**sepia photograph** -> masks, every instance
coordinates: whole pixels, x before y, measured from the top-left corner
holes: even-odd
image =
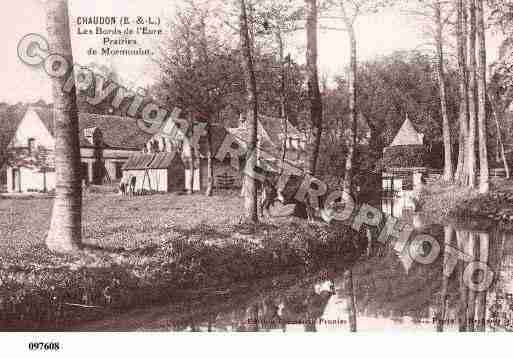
[[[413,335],[423,347],[428,336],[455,338],[502,337],[513,328],[513,0],[7,0],[0,13],[1,75],[0,95],[0,346],[15,334],[31,333],[15,349],[22,353],[82,351],[70,342],[93,334],[106,343],[117,335],[129,335],[124,343],[136,343],[154,332],[163,346],[192,336],[188,345],[200,347],[199,334],[238,341],[239,333],[247,333],[243,343],[259,347],[256,334],[291,340],[319,349],[315,337],[328,338],[329,346],[362,335],[380,336],[385,347],[387,335]]]

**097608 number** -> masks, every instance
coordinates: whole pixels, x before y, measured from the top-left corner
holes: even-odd
[[[60,350],[60,344],[57,342],[46,343],[40,342],[32,342],[28,344],[28,349],[32,351],[56,351]]]

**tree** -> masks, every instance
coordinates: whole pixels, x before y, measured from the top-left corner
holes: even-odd
[[[279,79],[279,84],[276,89],[268,88],[264,86],[259,86],[260,90],[265,99],[267,96],[271,101],[276,98],[275,93],[279,92],[279,108],[277,112],[282,124],[282,128],[281,161],[284,162],[286,158],[288,134],[288,123],[290,119],[290,109],[289,102],[294,101],[294,97],[289,95],[289,77],[293,76],[291,69],[292,62],[290,54],[285,57],[286,35],[296,30],[296,21],[300,19],[302,9],[299,9],[290,2],[286,2],[274,0],[260,1],[259,4],[262,8],[258,17],[257,21],[261,22],[263,30],[262,34],[270,34],[276,44],[276,52],[279,71],[277,75]],[[271,76],[276,76],[271,69]],[[268,66],[264,71],[269,72]]]
[[[406,13],[411,14],[423,20],[427,18],[428,26],[428,37],[434,39],[434,44],[436,56],[436,71],[438,79],[441,111],[444,154],[444,171],[443,177],[445,181],[449,181],[453,180],[452,144],[451,137],[447,98],[447,88],[445,72],[444,31],[448,21],[450,14],[445,18],[443,5],[441,0],[421,0],[413,3],[414,7],[406,10]],[[403,5],[407,7],[412,5],[411,1],[406,0]],[[434,30],[430,25],[434,24]]]
[[[478,92],[478,126],[479,148],[479,163],[480,167],[479,188],[479,192],[483,194],[489,192],[489,171],[487,145],[487,102],[486,63],[486,49],[485,30],[483,4],[483,0],[477,0],[476,13],[476,20],[478,52],[478,68],[477,72]]]
[[[459,91],[460,99],[459,128],[459,142],[458,163],[455,178],[462,184],[467,183],[467,167],[466,144],[468,140],[469,124],[469,120],[470,116],[469,111],[469,96],[466,49],[467,18],[463,0],[455,0],[455,5],[457,14],[456,27],[457,53],[459,73],[459,81],[460,87]]]
[[[230,105],[232,93],[241,96],[242,90],[240,84],[242,76],[241,66],[237,59],[239,52],[230,48],[229,37],[221,33],[214,20],[215,15],[206,4],[199,5],[195,0],[187,0],[185,6],[179,9],[171,21],[172,30],[161,46],[159,59],[158,63],[162,71],[162,75],[153,89],[161,101],[170,105],[179,107],[190,115],[191,122],[201,121],[206,122],[207,140],[207,166],[208,186],[205,194],[211,195],[213,191],[213,169],[212,136],[211,132],[212,124],[221,121],[221,113]],[[194,168],[193,157],[197,157],[198,148],[193,150],[185,159],[189,167]]]
[[[343,19],[349,39],[350,56],[349,95],[350,134],[348,139],[345,170],[343,188],[345,193],[351,194],[353,185],[353,164],[355,155],[356,145],[357,121],[358,112],[357,103],[357,89],[356,85],[357,81],[357,63],[356,36],[354,28],[354,22],[359,14],[359,7],[355,7],[353,15],[351,16],[346,8],[346,1],[341,1],[340,5]]]
[[[510,85],[511,77],[508,70],[502,71],[508,67],[505,63],[499,62],[492,66],[492,75],[487,90],[487,96],[490,103],[491,110],[496,126],[497,150],[497,158],[501,157],[504,167],[507,180],[510,178],[510,171],[505,152],[502,130],[505,120],[505,113],[513,101],[513,86]]]
[[[477,117],[477,97],[476,44],[476,13],[475,0],[468,0],[468,21],[467,48],[468,70],[468,93],[469,115],[468,135],[466,149],[467,184],[469,188],[475,188],[476,184],[476,158],[475,147],[476,139]]]
[[[355,0],[357,1],[340,0],[339,5],[341,16],[326,16],[327,19],[341,19],[344,25],[343,29],[328,27],[324,27],[329,30],[340,30],[344,31],[348,34],[350,55],[349,74],[348,84],[349,90],[349,118],[350,116],[349,134],[347,144],[347,151],[345,161],[345,169],[343,186],[344,188],[344,193],[348,194],[352,193],[354,167],[357,139],[357,124],[359,112],[359,108],[357,102],[358,97],[357,93],[358,89],[358,77],[357,46],[357,41],[354,24],[358,17],[366,13],[371,13],[376,12],[382,7],[387,5],[392,2],[388,0],[382,0],[378,1],[372,0]],[[327,5],[328,9],[334,5],[334,2],[329,1]]]
[[[318,0],[305,0],[306,24],[306,35],[307,39],[306,50],[306,65],[309,105],[309,117],[311,129],[308,146],[308,162],[306,172],[310,175],[315,176],[319,152],[320,142],[322,134],[322,110],[323,112],[322,99],[319,85],[318,64]]]
[[[257,142],[258,110],[257,85],[254,68],[252,45],[249,32],[247,9],[245,0],[239,0],[240,4],[240,13],[239,17],[240,33],[240,45],[243,58],[243,66],[247,92],[247,103],[248,105],[247,118],[249,133],[246,141],[247,145],[246,166],[252,168],[256,168],[257,154]],[[247,223],[258,223],[257,200],[257,193],[256,180],[248,175],[244,175],[244,197],[245,215]]]
[[[46,241],[48,248],[53,251],[64,253],[72,252],[80,248],[81,241],[82,192],[78,122],[78,114],[76,102],[76,94],[63,91],[65,77],[53,77],[52,86],[54,105],[55,146],[56,192],[49,231]],[[49,46],[52,52],[65,56],[69,64],[73,64],[67,2],[66,0],[47,1],[47,26]]]
[[[451,141],[449,120],[447,106],[447,94],[444,65],[443,36],[443,27],[441,3],[441,0],[436,0],[434,4],[436,27],[436,37],[437,59],[437,72],[440,91],[440,99],[442,115],[443,129],[444,157],[444,181],[451,181],[453,177],[452,146]]]

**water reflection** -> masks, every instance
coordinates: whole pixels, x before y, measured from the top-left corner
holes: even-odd
[[[434,225],[422,229],[422,233],[431,234],[443,248],[450,246],[465,253],[467,259],[458,261],[455,266],[448,251],[442,250],[440,256],[433,264],[427,265],[411,262],[407,268],[396,251],[391,248],[374,248],[370,257],[364,257],[351,268],[338,272],[298,279],[302,283],[266,293],[258,292],[239,303],[235,311],[232,304],[226,310],[195,317],[184,325],[173,328],[173,330],[229,331],[371,331],[507,331],[513,330],[513,240],[511,233],[500,232],[494,228],[485,231],[461,225]],[[470,277],[476,284],[482,280],[483,271],[473,270],[473,260],[488,264],[494,273],[493,282],[488,290],[481,292],[471,289],[466,283],[469,273],[476,272]]]

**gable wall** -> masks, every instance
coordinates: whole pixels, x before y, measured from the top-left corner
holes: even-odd
[[[54,149],[55,145],[55,140],[45,125],[40,119],[36,112],[30,109],[29,109],[20,123],[12,140],[8,147],[28,147],[28,141],[31,137],[35,139],[35,146],[42,146],[48,149]]]

